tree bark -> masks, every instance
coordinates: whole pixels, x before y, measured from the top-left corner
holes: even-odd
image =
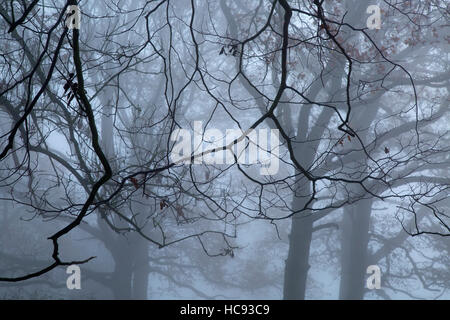
[[[373,200],[363,200],[355,204],[344,207],[344,214],[342,224],[341,280],[340,285],[339,298],[345,300],[360,300],[364,298],[365,285],[364,280],[366,275],[370,220],[372,204]]]
[[[133,268],[133,299],[140,300],[144,300],[148,299],[149,272],[149,246],[148,241],[138,236],[137,235],[135,246],[134,244],[135,249],[133,252],[134,257],[133,258],[134,265]]]
[[[311,244],[313,225],[313,220],[312,215],[302,215],[304,214],[292,217],[291,232],[289,238],[289,250],[285,265],[284,286],[284,299],[289,300],[298,299],[302,300],[305,299],[307,277],[308,271],[310,267],[309,262],[310,242]],[[294,210],[302,208],[305,204],[305,200],[299,197],[295,197],[293,202],[294,204]],[[309,185],[307,189],[310,189]]]

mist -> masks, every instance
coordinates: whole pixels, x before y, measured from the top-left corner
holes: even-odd
[[[120,0],[0,1],[0,299],[163,300],[243,299],[248,300],[341,300],[450,299],[450,135],[449,128],[450,60],[450,5],[448,1],[284,0],[185,0]]]

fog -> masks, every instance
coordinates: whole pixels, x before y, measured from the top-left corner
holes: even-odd
[[[0,1],[0,299],[295,299],[450,299],[450,205],[449,201],[450,169],[449,95],[450,91],[450,5],[449,1],[283,0],[187,0]]]

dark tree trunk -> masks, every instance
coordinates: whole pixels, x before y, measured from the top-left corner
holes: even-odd
[[[359,300],[363,299],[365,288],[365,279],[366,273],[369,235],[370,219],[372,204],[372,200],[363,200],[353,205],[349,205],[344,208],[344,213],[342,227],[342,242],[341,265],[341,280],[340,285],[339,298],[345,300]]]
[[[120,245],[120,241],[116,241],[115,249],[111,252],[114,259],[115,264],[114,271],[111,278],[111,286],[113,294],[115,299],[125,300],[132,299],[132,261],[130,252],[128,246],[128,244],[125,239],[121,239],[123,243]]]
[[[286,260],[285,266],[284,289],[283,298],[288,300],[301,299],[301,300],[305,299],[306,285],[309,267],[309,259],[310,245],[312,236],[313,224],[313,216],[304,213],[300,213],[292,218],[291,232],[289,238],[289,247],[288,256]],[[294,210],[298,210],[302,208],[307,200],[305,198],[295,197],[293,201]],[[304,194],[309,194],[310,190],[309,185],[304,192]]]
[[[148,299],[149,272],[149,252],[148,254],[149,246],[147,240],[138,237],[135,242],[135,248],[133,252],[134,257],[133,258],[134,265],[133,272],[133,299],[142,300]]]

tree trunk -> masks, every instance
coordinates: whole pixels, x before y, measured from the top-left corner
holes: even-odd
[[[149,252],[148,254],[149,246],[148,241],[144,239],[138,235],[134,244],[133,257],[134,266],[133,267],[133,299],[142,300],[148,299],[149,272]]]
[[[149,270],[148,265],[149,261],[148,250],[148,243],[138,235],[131,235],[128,241],[125,237],[116,238],[114,247],[110,250],[114,260],[115,266],[111,279],[112,284],[111,286],[113,293],[115,299],[127,300],[129,299],[144,300],[148,299]]]
[[[307,277],[308,271],[310,267],[309,262],[309,258],[310,244],[312,236],[312,216],[307,217],[296,217],[292,219],[291,233],[289,239],[289,251],[288,258],[286,259],[284,283],[284,299],[289,300],[298,299],[296,300],[301,300],[305,299]]]
[[[148,270],[149,259],[148,252],[148,242],[139,235],[135,234],[130,235],[126,238],[122,236],[116,235],[109,236],[109,232],[113,232],[107,226],[103,225],[103,229],[106,233],[105,238],[110,243],[105,245],[110,251],[115,263],[115,268],[111,278],[112,283],[111,286],[115,299],[147,299],[148,283],[149,279]],[[115,92],[109,87],[106,91],[103,108],[102,123],[102,142],[105,153],[114,168],[115,153],[112,127],[113,129],[111,98]],[[137,204],[133,207],[141,206]]]
[[[363,299],[365,288],[365,280],[367,265],[367,259],[369,235],[370,219],[372,204],[372,200],[363,200],[355,204],[346,206],[344,209],[342,228],[341,278],[340,285],[339,298],[345,300],[359,300]]]
[[[114,271],[111,278],[112,285],[111,286],[114,297],[114,299],[125,300],[132,299],[132,262],[131,258],[129,245],[125,239],[121,239],[121,241],[115,241],[116,243],[115,247],[111,253],[114,259],[115,265]]]
[[[309,268],[309,259],[310,245],[312,236],[313,224],[313,216],[306,213],[302,213],[294,216],[292,219],[291,232],[289,238],[289,250],[285,265],[284,290],[284,299],[289,300],[298,299],[302,300],[305,299],[307,276]],[[293,204],[294,210],[298,210],[302,208],[307,200],[301,197],[294,197]],[[309,183],[307,187],[304,194],[309,194],[310,190]]]

